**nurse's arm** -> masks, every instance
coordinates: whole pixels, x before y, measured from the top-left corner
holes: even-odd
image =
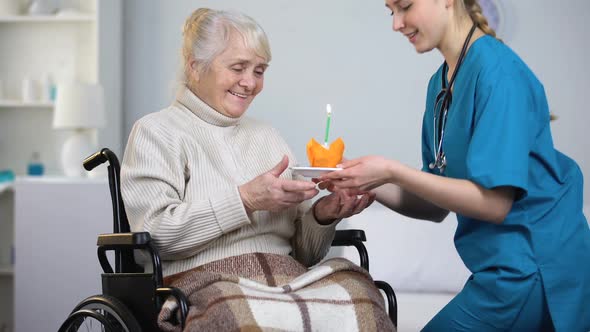
[[[446,218],[450,211],[440,207],[409,192],[394,184],[387,183],[371,191],[375,192],[377,201],[390,209],[408,217],[436,222],[441,222]]]
[[[428,173],[408,167],[400,163],[390,163],[390,182],[396,184],[403,189],[442,208],[456,213],[465,216],[497,224],[502,223],[511,209],[515,196],[515,189],[511,187],[499,187],[491,189],[487,189],[469,180],[449,178]]]

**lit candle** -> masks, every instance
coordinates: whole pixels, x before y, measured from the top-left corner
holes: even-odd
[[[327,118],[325,134],[324,143],[324,147],[328,148],[329,146],[329,135],[331,116],[331,112],[332,112],[330,103],[326,105]]]

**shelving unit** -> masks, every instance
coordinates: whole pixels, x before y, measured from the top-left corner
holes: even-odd
[[[54,102],[41,100],[42,80],[49,75],[53,84],[75,80],[92,83],[98,82],[104,86],[107,127],[98,131],[98,141],[101,146],[108,146],[119,153],[121,147],[122,121],[121,109],[122,105],[122,2],[118,0],[61,0],[56,2],[63,8],[73,9],[64,14],[31,16],[25,15],[0,15],[0,113],[0,170],[11,170],[20,179],[25,175],[28,162],[34,152],[39,152],[47,175],[62,175],[58,161],[60,149],[66,133],[52,129]],[[18,196],[26,201],[28,193],[19,193],[13,183],[0,183],[0,330],[8,332],[17,331],[27,331],[25,319],[13,321],[17,317],[28,317],[26,313],[19,310],[15,302],[28,300],[16,290],[19,278],[18,267],[35,258],[24,255],[13,267],[11,257],[20,255],[10,247],[28,248],[29,244],[15,238],[16,221],[18,217],[14,206]],[[24,79],[32,79],[35,98],[30,102],[23,102],[21,87]],[[57,221],[48,219],[21,220],[25,225],[51,224]],[[22,7],[30,0],[12,0]],[[34,231],[20,227],[23,232]],[[39,279],[46,272],[38,272]],[[53,243],[59,247],[63,244]]]
[[[32,16],[24,15],[16,15],[0,16],[0,55],[3,59],[0,63],[0,78],[3,88],[0,103],[0,156],[8,156],[0,159],[0,169],[11,169],[18,175],[26,175],[26,166],[33,152],[39,152],[48,174],[60,174],[60,169],[57,156],[65,133],[51,129],[53,112],[35,112],[39,110],[53,111],[52,102],[41,100],[42,90],[50,87],[40,83],[49,77],[51,85],[74,80],[86,82],[99,82],[99,35],[97,4],[96,0],[79,1],[63,2],[69,8],[75,8],[77,14]],[[23,102],[21,87],[24,79],[32,80],[33,101]],[[34,134],[29,130],[34,128]]]

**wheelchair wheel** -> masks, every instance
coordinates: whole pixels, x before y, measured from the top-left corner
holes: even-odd
[[[78,304],[60,328],[59,332],[89,331],[122,332],[141,332],[140,325],[126,306],[120,301],[113,297],[105,295],[96,295],[87,298]]]

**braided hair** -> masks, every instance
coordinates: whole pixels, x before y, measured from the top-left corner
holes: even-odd
[[[489,25],[488,21],[483,12],[482,8],[477,0],[463,0],[458,2],[461,3],[473,22],[477,25],[476,26],[486,34],[491,36],[497,39],[496,33]]]

